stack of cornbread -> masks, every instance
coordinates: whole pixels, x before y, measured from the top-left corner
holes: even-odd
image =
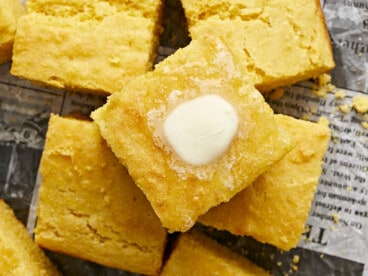
[[[11,73],[36,83],[90,93],[109,94],[106,104],[96,110],[85,120],[51,115],[40,170],[42,179],[37,210],[38,221],[35,230],[35,242],[41,247],[115,268],[150,275],[205,275],[211,269],[223,274],[262,275],[267,273],[192,228],[197,222],[241,236],[246,235],[285,250],[295,247],[301,237],[322,168],[322,162],[330,137],[328,125],[303,121],[284,115],[275,115],[260,93],[326,73],[334,67],[330,43],[318,1],[260,1],[245,3],[241,1],[182,1],[193,41],[153,67],[159,39],[162,2],[155,0],[135,2],[128,1],[97,1],[27,0],[27,13],[18,20],[14,40]],[[180,233],[179,238],[170,245],[167,238],[173,232]]]

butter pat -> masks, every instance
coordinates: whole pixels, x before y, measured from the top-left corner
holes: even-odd
[[[175,153],[184,161],[192,165],[198,166],[208,164],[222,156],[228,148],[236,132],[238,124],[238,118],[234,107],[228,102],[220,96],[213,94],[196,97],[195,99],[179,104],[165,119],[163,128],[165,137]]]

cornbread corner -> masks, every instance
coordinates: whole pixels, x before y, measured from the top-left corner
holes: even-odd
[[[106,104],[92,113],[91,116],[98,125],[101,133],[118,158],[127,168],[132,177],[145,194],[165,227],[172,231],[185,231],[192,227],[199,216],[205,213],[210,208],[228,200],[248,185],[280,159],[293,147],[290,137],[276,124],[272,110],[252,84],[236,65],[232,56],[223,42],[218,38],[204,35],[201,39],[194,40],[186,47],[179,50],[156,66],[155,70],[133,80],[121,91],[110,96]],[[168,144],[163,131],[163,125],[168,113],[179,105],[205,95],[217,95],[233,106],[239,119],[237,131],[226,152],[216,160],[208,164],[195,166],[183,161]]]
[[[168,260],[164,266],[161,275],[208,275],[209,272],[216,272],[217,275],[254,275],[261,276],[270,274],[240,255],[234,252],[202,233],[198,231],[192,230],[188,232],[180,235],[173,250],[170,255]]]
[[[206,225],[225,230],[237,235],[246,235],[251,236],[261,242],[271,244],[284,250],[289,250],[297,245],[302,235],[322,169],[323,158],[326,152],[330,138],[330,133],[327,125],[300,120],[284,115],[276,115],[276,122],[282,127],[294,138],[296,145],[284,158],[267,172],[259,177],[253,184],[245,189],[228,202],[212,209],[206,214],[199,218],[200,222]]]
[[[163,253],[166,243],[167,231],[162,227],[160,222],[146,198],[134,183],[127,171],[118,161],[99,134],[98,128],[93,122],[61,117],[52,114],[49,124],[44,152],[41,160],[40,171],[42,176],[37,213],[38,218],[35,230],[35,240],[41,247],[98,263],[106,266],[143,274],[156,275],[161,270]]]
[[[11,208],[2,200],[0,200],[0,261],[1,275],[9,275],[50,276],[61,275],[39,247],[34,242],[24,226],[15,216]]]
[[[17,23],[19,18],[25,13],[25,9],[23,5],[20,0],[0,0],[0,64],[4,63],[11,60],[12,56],[12,52],[15,34],[17,27]]]
[[[161,16],[162,0],[139,1],[133,4],[128,1],[114,1],[94,0],[90,1],[34,0],[27,0],[28,14],[19,21],[18,30],[15,37],[13,63],[11,69],[12,74],[43,85],[94,93],[109,94],[118,91],[131,79],[152,69],[157,53],[157,48],[161,31]]]
[[[329,35],[326,28],[324,17],[319,0],[306,0],[298,1],[288,0],[252,1],[223,1],[217,0],[205,1],[181,0],[188,22],[190,35],[194,39],[214,29],[230,45],[235,56],[254,79],[256,88],[262,92],[266,92],[281,86],[288,86],[302,80],[314,78],[333,69],[335,65]]]

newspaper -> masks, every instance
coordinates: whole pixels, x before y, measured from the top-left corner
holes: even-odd
[[[365,125],[368,121],[368,113],[358,113],[351,105],[354,98],[359,95],[368,95],[368,0],[321,0],[332,43],[336,67],[331,73],[334,90],[320,96],[313,92],[314,81],[305,81],[285,89],[283,97],[276,99],[267,99],[276,112],[316,122],[322,117],[328,118],[332,136],[324,161],[323,170],[304,233],[297,248],[285,252],[268,245],[261,244],[249,237],[237,237],[227,233],[198,225],[197,227],[222,243],[250,259],[275,275],[368,275],[368,130]],[[87,116],[106,101],[105,97],[36,86],[10,75],[10,63],[0,66],[0,197],[5,199],[15,211],[18,218],[33,232],[38,187],[41,181],[38,175],[38,168],[45,140],[50,112],[65,115],[78,113]],[[186,32],[184,15],[178,0],[167,0],[164,16],[165,31],[161,39],[158,62],[174,52],[177,48],[185,46],[190,40]],[[131,273],[115,270],[60,254],[46,252],[65,275],[132,275]]]

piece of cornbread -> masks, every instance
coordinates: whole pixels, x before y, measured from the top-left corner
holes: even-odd
[[[45,146],[40,166],[40,172],[42,176],[37,213],[38,217],[35,232],[35,240],[41,246],[53,251],[60,252],[83,259],[89,260],[110,267],[151,275],[157,274],[161,268],[167,233],[161,224],[144,195],[136,186],[126,170],[118,161],[99,134],[98,127],[92,122],[60,117],[53,114],[50,119]]]
[[[20,0],[0,0],[0,64],[4,63],[11,60],[12,55],[12,51],[15,33],[16,32],[18,19],[25,13],[25,9]]]
[[[101,0],[83,1],[41,0],[31,0],[27,2],[28,14],[19,21],[19,25],[14,44],[14,55],[11,73],[34,82],[56,87],[96,93],[110,94],[121,89],[130,79],[151,69],[156,57],[156,50],[161,30],[160,24],[162,0],[139,1],[133,4],[129,1],[105,1]]]
[[[302,80],[313,78],[330,71],[334,67],[334,63],[330,40],[325,24],[319,0],[309,0],[295,1],[291,0],[249,1],[209,0],[211,1],[181,0],[188,22],[190,35],[194,39],[213,30],[225,40],[230,47],[237,60],[239,60],[255,81],[256,88],[263,92],[282,86],[287,86]]]
[[[219,38],[204,35],[201,39],[194,40],[186,47],[179,50],[157,65],[155,70],[133,80],[121,91],[110,96],[106,104],[92,113],[92,117],[99,126],[101,133],[115,154],[126,167],[137,185],[142,189],[165,227],[172,231],[185,231],[192,227],[199,215],[203,214],[210,208],[228,200],[248,185],[285,155],[293,147],[289,137],[275,122],[273,111],[248,79],[237,66],[232,56],[225,45]],[[200,98],[206,95],[216,95],[226,100],[236,111],[239,122],[233,139],[226,150],[219,158],[207,164],[193,165],[180,158],[168,143],[163,128],[167,116],[181,104]],[[195,131],[198,136],[198,144],[209,135],[205,127]]]
[[[17,276],[17,275],[42,276],[54,276],[61,275],[33,240],[22,223],[18,221],[10,207],[2,200],[0,200],[0,275]]]
[[[192,230],[188,232],[180,235],[177,242],[166,263],[161,274],[162,276],[187,275],[233,275],[256,276],[271,275],[248,260],[231,250],[219,244],[215,241],[208,237],[198,231]]]
[[[326,125],[299,120],[283,115],[276,115],[276,121],[282,127],[296,140],[296,147],[290,152],[278,163],[267,172],[261,176],[250,186],[245,189],[228,202],[212,209],[199,219],[201,223],[239,235],[249,235],[261,242],[271,244],[285,250],[295,247],[300,239],[303,232],[314,195],[322,170],[322,162],[328,146],[330,135],[329,129]]]

